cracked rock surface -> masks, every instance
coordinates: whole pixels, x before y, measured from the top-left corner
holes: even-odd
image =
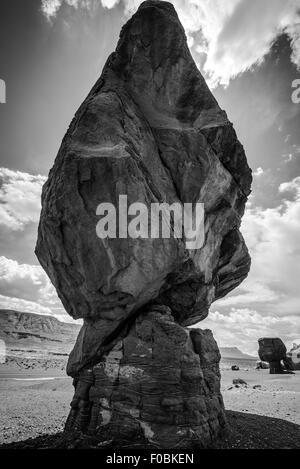
[[[140,410],[140,394],[137,402],[132,402],[132,413],[141,412],[143,416],[129,416],[130,423],[120,425],[131,430],[134,421],[147,432],[147,421],[152,423],[148,435],[163,443],[165,436],[175,442],[175,435],[168,437],[168,426],[176,425],[172,419],[176,413],[186,428],[202,428],[203,441],[217,433],[217,426],[221,426],[223,409],[217,385],[211,391],[212,400],[209,405],[201,397],[192,410],[186,410],[185,392],[187,380],[175,381],[175,375],[162,373],[165,358],[178,370],[185,368],[178,361],[182,353],[187,354],[198,377],[197,386],[193,390],[195,400],[208,378],[202,377],[201,353],[193,349],[191,342],[193,334],[200,350],[202,341],[206,344],[207,335],[203,332],[189,334],[185,328],[205,318],[213,301],[224,296],[244,280],[250,268],[250,256],[239,229],[252,180],[244,151],[225,112],[221,110],[196,66],[188,48],[184,31],[173,6],[166,2],[151,0],[141,4],[137,12],[122,29],[116,50],[108,59],[101,76],[77,112],[64,138],[42,193],[42,208],[36,252],[41,264],[51,279],[66,310],[74,318],[84,318],[84,323],[69,359],[67,371],[77,382],[82,380],[87,407],[82,419],[91,419],[89,412],[95,389],[87,387],[99,374],[104,361],[116,356],[129,367],[137,367],[130,352],[124,352],[126,344],[136,346],[139,325],[142,320],[154,328],[149,337],[157,337],[156,327],[159,321],[151,312],[155,308],[167,308],[173,319],[161,320],[165,327],[174,330],[174,337],[170,337],[161,361],[161,373],[156,374],[149,362],[159,363],[159,356],[143,357],[146,362],[144,374],[132,373],[130,380],[138,389],[150,369],[149,387],[164,388],[166,376],[170,378],[170,388],[181,385],[176,410],[167,412],[171,421],[165,416],[162,404],[155,401],[152,414],[150,394]],[[129,203],[140,202],[149,207],[151,203],[204,203],[204,242],[201,249],[188,249],[185,238],[130,238],[100,239],[96,233],[98,204],[108,202],[118,206],[119,196],[126,194]],[[118,395],[125,388],[118,382],[115,386],[113,405],[122,402]],[[109,429],[118,421],[117,410],[105,410],[110,413]],[[103,388],[108,392],[112,385],[103,377]],[[99,403],[108,408],[105,396],[99,395]],[[218,382],[218,367],[215,359],[213,369]],[[147,348],[148,337],[140,341]],[[90,369],[90,378],[84,378]],[[161,428],[159,438],[157,426]]]

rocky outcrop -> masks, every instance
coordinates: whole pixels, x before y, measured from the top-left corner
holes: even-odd
[[[174,320],[173,326],[181,337],[188,337],[184,327],[195,324],[207,316],[211,303],[239,285],[247,275],[250,267],[250,258],[239,228],[252,179],[244,151],[226,114],[218,105],[191,57],[184,32],[173,6],[166,2],[151,0],[143,3],[123,28],[116,50],[108,59],[101,76],[76,114],[64,139],[42,194],[42,208],[36,253],[54,285],[68,313],[75,318],[84,318],[84,323],[69,361],[67,372],[78,381],[90,369],[93,376],[102,362],[131,335],[145,312],[154,307],[169,307]],[[140,203],[149,208],[153,204],[190,204],[203,203],[205,212],[203,233],[197,232],[197,240],[203,234],[202,248],[192,248],[187,232],[181,237],[174,236],[177,227],[174,213],[167,221],[171,234],[170,238],[142,234],[137,238],[128,237],[127,224],[124,217],[116,223],[117,238],[99,239],[95,229],[99,221],[96,211],[99,204],[110,203],[117,207],[122,195],[127,195],[127,204]],[[183,346],[175,341],[168,350],[170,363],[176,357]],[[164,378],[157,375],[157,387],[164,387]],[[160,441],[164,440],[164,425],[169,425],[162,420]],[[137,387],[138,374],[131,377]],[[132,359],[126,355],[125,364]],[[112,411],[112,422],[117,412]],[[208,424],[209,410],[205,418]],[[222,405],[218,400],[221,414]]]
[[[261,360],[269,363],[270,374],[281,374],[285,372],[284,368],[289,371],[289,370],[293,370],[293,365],[290,358],[287,355],[287,351],[286,347],[283,342],[280,338],[262,338],[258,340],[259,346],[258,354]]]
[[[7,354],[13,353],[17,352],[21,354],[25,352],[57,353],[68,354],[75,343],[80,327],[76,324],[67,323],[60,321],[54,317],[45,315],[22,312],[11,310],[6,310],[0,309],[0,337],[6,345],[6,350]]]
[[[270,367],[269,363],[261,360],[257,360],[256,363],[256,368],[257,370],[264,369],[269,369]]]
[[[124,339],[118,341],[112,350],[93,368],[84,370],[75,382],[75,395],[71,405],[72,409],[66,427],[68,429],[77,429],[93,434],[99,435],[99,439],[122,442],[131,441],[144,441],[145,446],[158,446],[167,448],[180,447],[206,446],[219,436],[225,425],[225,418],[222,397],[220,393],[219,350],[210,330],[195,329],[187,330],[176,323],[168,307],[158,307],[139,316]]]
[[[293,345],[289,352],[287,353],[287,357],[290,361],[292,363],[294,371],[295,370],[300,370],[300,345],[293,343]]]

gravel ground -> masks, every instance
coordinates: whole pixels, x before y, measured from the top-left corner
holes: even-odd
[[[228,427],[229,428],[227,436],[217,445],[211,449],[300,449],[300,427],[292,423],[280,419],[276,419],[252,414],[244,414],[239,412],[227,411]],[[106,444],[100,443],[91,438],[83,437],[75,435],[66,435],[60,433],[55,435],[45,435],[37,438],[15,443],[0,446],[0,449],[84,449],[89,448],[110,450],[108,449],[120,449],[124,447],[120,442],[118,445],[113,443]],[[137,449],[145,448],[142,442],[134,447]],[[132,444],[129,448],[133,449]]]
[[[38,448],[47,447],[51,448],[85,447],[90,446],[97,447],[98,442],[81,438],[67,437],[62,432],[73,393],[72,380],[66,377],[60,366],[56,368],[47,364],[40,367],[26,363],[26,367],[13,364],[0,366],[0,443],[2,447],[17,448]],[[227,413],[229,431],[219,448],[300,448],[300,371],[293,375],[270,375],[267,370],[241,370],[237,372],[229,370],[222,370],[222,392]],[[242,379],[248,384],[235,386],[232,379]],[[55,379],[39,381],[40,378],[53,378]]]

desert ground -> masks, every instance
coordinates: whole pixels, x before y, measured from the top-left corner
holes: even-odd
[[[233,429],[234,434],[228,443],[228,447],[260,447],[264,448],[271,447],[291,448],[300,447],[300,370],[294,374],[276,375],[270,375],[268,370],[242,369],[235,371],[221,368],[221,387],[229,422]],[[44,435],[59,435],[63,428],[72,396],[72,380],[65,375],[65,359],[42,360],[13,358],[0,365],[0,445],[4,445],[33,439],[37,441]],[[244,380],[247,384],[232,384],[235,379]],[[242,440],[244,430],[248,431],[246,441]]]

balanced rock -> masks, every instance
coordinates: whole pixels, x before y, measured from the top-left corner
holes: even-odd
[[[205,388],[207,378],[202,377],[201,353],[193,350],[186,327],[195,324],[207,316],[211,303],[227,294],[244,280],[250,268],[250,257],[239,228],[252,181],[244,151],[225,112],[221,110],[192,59],[184,31],[173,6],[166,2],[150,0],[141,4],[137,12],[122,29],[117,49],[108,59],[101,76],[77,112],[63,141],[42,193],[42,208],[36,252],[41,264],[49,275],[67,312],[74,318],[83,318],[84,323],[69,359],[67,373],[75,378],[76,394],[83,392],[86,412],[83,416],[72,406],[72,414],[88,421],[88,428],[96,429],[99,415],[104,416],[101,425],[116,421],[121,384],[114,383],[113,408],[89,412],[91,402],[99,407],[105,398],[90,383],[101,374],[104,362],[117,354],[123,367],[134,367],[134,352],[119,350],[120,344],[129,343],[147,349],[158,320],[151,312],[155,308],[168,308],[174,320],[164,326],[177,331],[164,352],[178,372],[169,375],[170,388],[178,389],[180,403],[174,404],[177,410],[169,413],[170,421],[166,421],[162,403],[155,402],[157,413],[140,410],[140,401],[149,388],[149,395],[145,402],[151,402],[150,392],[153,381],[158,388],[164,388],[167,374],[157,374],[147,361],[152,361],[145,351],[143,374],[138,372],[130,374],[131,385],[136,389],[138,400],[132,403],[130,412],[144,422],[144,433],[163,444],[168,425],[177,429],[173,416],[177,414],[188,430],[195,425],[197,438],[207,443],[209,426],[211,439],[223,425],[223,405],[219,397],[217,360],[212,358],[213,388]],[[139,237],[129,236],[132,204],[150,208],[153,204],[204,205],[203,230],[195,235],[203,240],[200,247],[192,244],[184,229],[181,237],[175,236],[176,226],[174,213],[167,221],[172,236],[152,236],[152,226],[146,234],[145,225]],[[187,380],[176,376],[186,371],[178,358],[185,349],[196,375],[199,402],[192,410],[186,410],[185,389],[188,393]],[[96,231],[100,220],[98,208],[100,204],[111,204],[118,212],[114,235],[104,238]],[[140,339],[136,336],[141,318],[148,324],[149,337]],[[197,348],[207,346],[206,334],[198,332]],[[206,407],[202,393],[210,394],[214,403]],[[111,390],[112,384],[103,376],[103,392]],[[119,431],[132,428],[132,424],[120,423]],[[169,443],[176,440],[175,435],[169,434]],[[204,353],[215,356],[215,348]],[[146,426],[151,420],[151,430]],[[156,355],[155,364],[160,362]]]
[[[287,355],[287,351],[286,347],[283,342],[280,338],[262,338],[258,340],[259,346],[258,354],[261,360],[269,363],[270,374],[281,374],[285,372],[284,369],[289,370],[293,370],[293,364],[291,360]],[[282,363],[283,361],[284,367],[283,367]]]

